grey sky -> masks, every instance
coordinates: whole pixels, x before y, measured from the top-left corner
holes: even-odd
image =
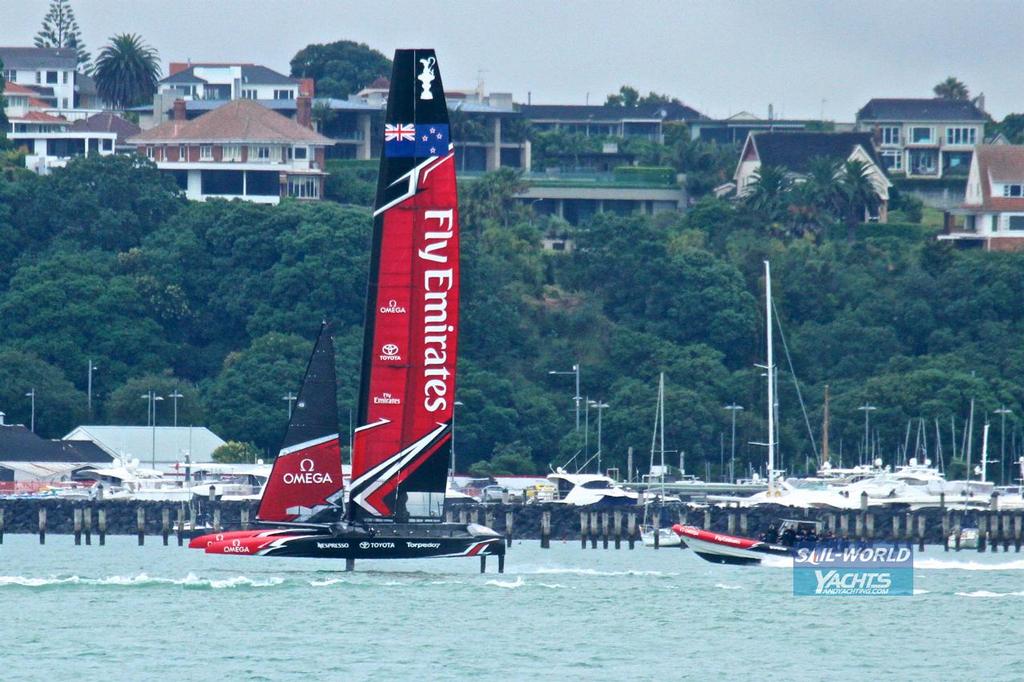
[[[1017,2],[969,2],[877,0],[858,2],[592,2],[463,2],[427,0],[394,3],[305,0],[186,0],[164,1],[72,0],[88,49],[94,53],[115,32],[139,32],[167,61],[249,61],[287,72],[289,59],[307,43],[347,39],[364,42],[388,55],[397,47],[436,47],[447,87],[472,87],[481,73],[488,91],[511,91],[520,102],[531,92],[533,103],[585,103],[599,103],[622,83],[671,94],[711,116],[724,117],[743,109],[764,117],[771,102],[778,116],[817,117],[823,109],[829,119],[852,120],[856,110],[871,97],[930,96],[932,85],[952,74],[967,82],[972,94],[985,92],[987,109],[998,119],[1010,111],[1024,111],[1024,71],[1017,62],[1024,26],[1024,4]],[[0,9],[0,45],[30,45],[48,5],[47,0],[4,0]]]

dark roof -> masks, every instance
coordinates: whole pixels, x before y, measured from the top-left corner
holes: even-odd
[[[673,121],[705,119],[704,115],[689,106],[676,103],[668,103],[628,107],[608,105],[521,105],[520,110],[527,119],[578,121],[586,120],[601,121],[620,121],[624,119],[661,119]]]
[[[22,425],[0,425],[0,461],[41,462],[112,462],[112,457],[92,442],[49,440],[41,438]]]
[[[125,144],[127,138],[141,133],[141,127],[111,112],[103,112],[80,120],[76,120],[71,127],[71,131],[106,132],[117,132],[117,145]]]
[[[957,100],[938,98],[922,98],[918,99],[897,98],[893,99],[872,99],[859,110],[856,117],[858,121],[977,121],[982,122],[987,120],[985,113],[970,100]]]
[[[809,170],[811,160],[818,158],[827,158],[839,161],[849,157],[855,146],[862,146],[880,168],[876,154],[871,133],[778,132],[762,132],[751,134],[758,153],[758,157],[764,166],[780,166],[796,173],[802,173]]]
[[[3,62],[5,69],[29,70],[34,69],[75,69],[77,65],[77,58],[75,49],[64,48],[10,47],[0,47],[0,58]]]
[[[243,85],[253,84],[260,85],[296,85],[299,80],[291,78],[262,65],[241,64],[241,81]],[[168,84],[183,83],[207,83],[207,80],[197,76],[194,71],[196,67],[216,66],[199,63],[192,65],[185,69],[163,79],[159,82]]]

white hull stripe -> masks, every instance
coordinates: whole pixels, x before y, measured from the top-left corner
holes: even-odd
[[[395,199],[391,201],[374,211],[374,217],[382,213],[410,197],[415,195],[417,191],[420,172],[438,161],[438,157],[429,157],[393,182],[392,186],[399,184],[404,180],[408,183],[405,192]],[[443,160],[452,155],[450,154],[440,158]]]

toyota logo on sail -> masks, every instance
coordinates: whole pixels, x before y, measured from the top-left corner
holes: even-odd
[[[399,305],[396,299],[390,299],[387,303],[387,305],[383,305],[379,307],[379,312],[383,314],[405,314],[407,311],[405,307],[401,305]]]
[[[380,359],[387,361],[401,361],[400,350],[398,345],[393,343],[387,343],[382,345]]]
[[[323,473],[315,471],[315,463],[313,459],[309,458],[303,458],[299,464],[299,473],[288,472],[283,475],[282,479],[284,483],[289,485],[298,484],[311,484],[334,483],[330,473]]]

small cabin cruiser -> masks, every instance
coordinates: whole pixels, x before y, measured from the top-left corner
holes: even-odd
[[[598,474],[568,473],[563,468],[558,468],[546,478],[557,487],[557,493],[555,501],[574,506],[588,506],[596,504],[613,505],[636,505],[638,498],[638,493],[623,488],[608,476]]]

